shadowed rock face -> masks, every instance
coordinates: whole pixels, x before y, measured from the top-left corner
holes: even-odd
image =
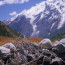
[[[19,32],[27,36],[28,37],[30,37],[32,33],[33,29],[32,30],[32,25],[30,23],[30,19],[29,18],[25,18],[27,17],[23,15],[22,16],[18,16],[13,22],[13,24],[12,22],[9,26],[18,32]],[[20,18],[19,19],[19,17],[20,17]]]

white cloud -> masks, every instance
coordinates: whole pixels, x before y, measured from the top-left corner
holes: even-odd
[[[54,0],[46,0],[50,2]]]
[[[0,0],[0,5],[3,5],[5,3],[1,1]]]
[[[30,0],[2,0],[4,1],[0,1],[0,5],[9,4],[14,4],[27,2]]]
[[[17,14],[16,11],[13,11],[13,12],[9,14],[9,15],[13,16]]]
[[[28,2],[30,0],[21,0],[20,3]]]

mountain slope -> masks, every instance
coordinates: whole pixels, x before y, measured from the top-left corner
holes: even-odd
[[[60,34],[61,32],[60,30],[62,30],[62,33],[63,33],[65,32],[61,29],[64,29],[65,27],[65,3],[64,5],[65,1],[63,0],[46,0],[48,1],[44,1],[31,8],[32,9],[22,11],[21,13],[10,19],[3,22],[5,23],[15,30],[24,34],[28,37],[38,37],[43,38],[55,36],[56,34]]]
[[[55,36],[54,36],[50,39],[53,41],[58,41],[64,38],[65,38],[65,33],[60,33],[62,34],[59,34]]]
[[[6,25],[2,22],[0,22],[0,36],[4,36],[11,37],[16,37],[20,35],[20,33],[18,33],[12,29],[8,26]],[[22,36],[23,38],[23,35]]]

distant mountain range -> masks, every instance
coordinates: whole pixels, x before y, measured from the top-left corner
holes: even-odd
[[[21,35],[22,38],[24,36],[19,33],[10,28],[9,26],[4,24],[3,22],[0,22],[0,36],[13,37],[17,37]]]
[[[49,0],[51,1],[47,0],[48,1],[44,1],[31,8],[32,9],[22,11],[21,13],[10,19],[3,22],[5,23],[10,26],[10,27],[18,32],[19,32],[27,36],[28,37],[35,37],[44,38],[48,38],[46,37],[50,38],[58,34],[65,33],[65,1],[63,0]]]

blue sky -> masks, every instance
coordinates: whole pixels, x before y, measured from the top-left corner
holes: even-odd
[[[11,18],[22,11],[26,9],[27,10],[39,3],[43,1],[44,0],[0,0],[0,21],[6,20]]]

